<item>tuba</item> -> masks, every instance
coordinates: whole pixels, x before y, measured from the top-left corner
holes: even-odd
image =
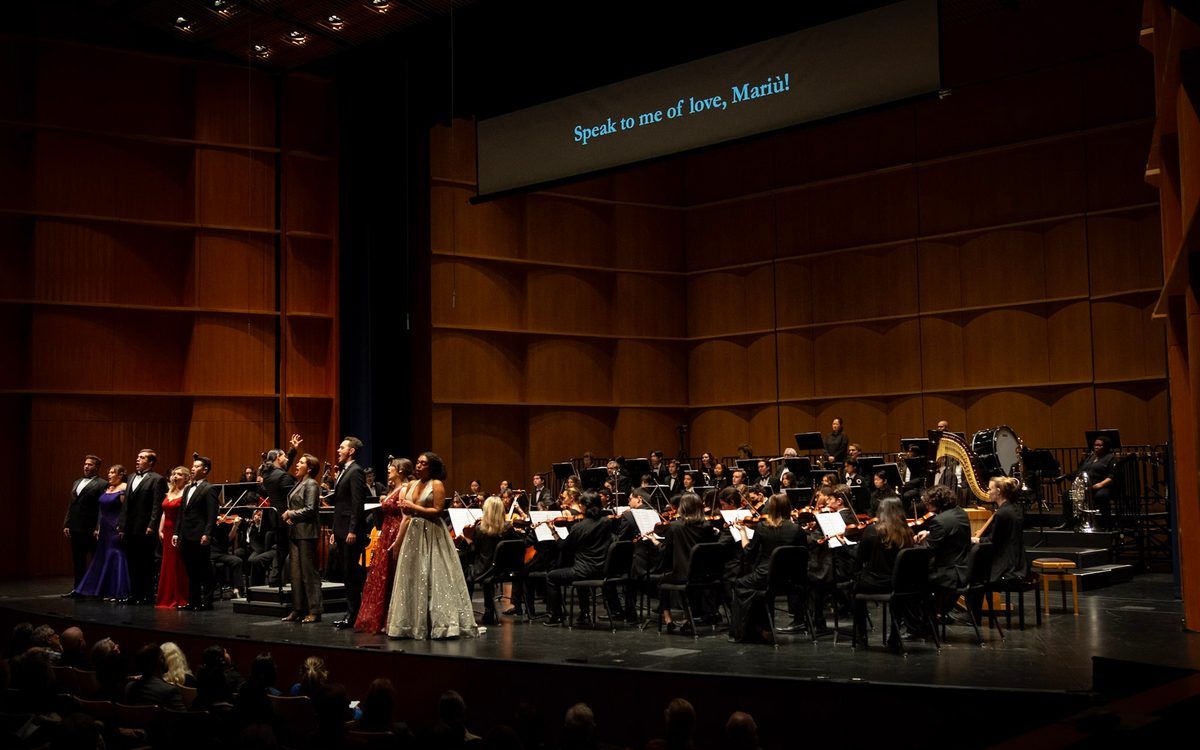
[[[980,483],[982,475],[977,469],[975,455],[962,439],[952,433],[947,432],[942,434],[936,450],[936,458],[947,456],[956,460],[961,465],[964,479],[967,483],[973,495],[980,501],[986,501],[988,497],[987,491]]]
[[[1094,521],[1100,511],[1093,506],[1088,475],[1086,471],[1080,471],[1073,481],[1068,493],[1069,498],[1072,504],[1073,514],[1076,521],[1076,531],[1084,533],[1093,533],[1098,531]]]

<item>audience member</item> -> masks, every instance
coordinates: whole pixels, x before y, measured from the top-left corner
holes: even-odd
[[[104,638],[96,643],[92,648],[91,657],[92,664],[99,686],[99,692],[93,698],[101,700],[123,700],[123,690],[128,673],[126,661],[121,652],[119,644],[110,638]]]
[[[670,701],[664,712],[665,724],[665,738],[652,740],[646,744],[647,750],[690,750],[694,747],[693,736],[697,719],[695,710],[691,703],[681,698],[677,698]]]
[[[759,750],[759,744],[756,723],[751,715],[744,712],[736,711],[730,715],[725,727],[723,747],[727,750]]]
[[[197,695],[192,708],[198,710],[208,709],[217,704],[224,703],[231,703],[234,695],[242,682],[240,675],[231,663],[227,651],[219,645],[213,645],[206,648],[203,654],[203,662],[197,674]]]
[[[166,663],[166,669],[163,677],[165,681],[173,685],[183,687],[196,687],[196,678],[192,672],[185,656],[180,647],[173,642],[163,643],[161,647]]]
[[[62,632],[60,639],[62,650],[62,655],[59,662],[60,666],[66,666],[89,671],[92,667],[87,650],[87,644],[82,631],[79,627],[69,627]]]
[[[452,689],[441,694],[438,705],[438,721],[429,733],[429,745],[438,750],[464,747],[468,742],[478,742],[481,738],[468,730],[466,726],[466,704],[461,695]]]
[[[187,710],[178,687],[164,680],[163,676],[167,668],[167,662],[162,650],[157,643],[149,643],[139,649],[134,660],[134,665],[140,676],[128,685],[125,695],[125,702],[131,705],[153,705],[180,711]]]

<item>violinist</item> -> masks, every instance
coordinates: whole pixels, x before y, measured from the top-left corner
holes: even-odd
[[[890,497],[899,497],[896,489],[889,484],[886,472],[882,471],[876,471],[872,478],[872,490],[870,496],[870,514],[873,518],[878,516],[878,509],[883,499]]]
[[[810,585],[810,608],[816,636],[828,634],[824,612],[826,600],[837,596],[839,583],[850,580],[852,565],[849,548],[845,546],[831,547],[815,522],[810,522],[805,528],[809,550],[808,578]],[[819,487],[815,494],[814,503],[818,513],[841,512],[847,508],[849,491],[839,488]],[[781,628],[781,632],[798,632],[797,622],[786,628]],[[841,606],[836,600],[833,606]]]
[[[488,576],[495,560],[495,551],[501,541],[518,538],[506,516],[504,502],[501,498],[493,496],[484,501],[482,518],[475,524],[474,533],[464,535],[474,551],[473,562],[466,572],[468,591],[473,595],[475,582]],[[485,625],[494,625],[497,621],[495,606],[495,586],[493,582],[486,581],[481,584],[484,602],[484,614],[480,624]]]
[[[747,487],[746,473],[743,469],[737,468],[732,471],[730,486],[734,488],[740,493],[744,495]]]
[[[547,577],[547,606],[550,616],[544,624],[548,626],[557,626],[563,624],[563,587],[568,586],[575,580],[600,577],[603,573],[608,548],[612,542],[612,531],[609,520],[603,516],[598,494],[588,491],[579,498],[583,512],[581,519],[572,523],[567,537],[563,542],[560,549],[559,567],[550,571]],[[582,625],[590,622],[588,597],[580,596],[580,613],[576,625]],[[606,603],[611,613],[619,610],[614,589],[604,590]]]
[[[902,549],[913,546],[914,539],[905,517],[902,503],[898,497],[888,496],[881,499],[877,508],[876,522],[867,527],[855,548],[854,569],[854,592],[859,593],[886,593],[892,591],[893,573],[896,557]],[[864,604],[854,606],[854,626],[865,631],[866,609]],[[894,615],[902,614],[894,611]]]
[[[956,493],[944,485],[935,485],[924,492],[922,498],[926,506],[935,514],[915,537],[916,542],[930,548],[932,556],[929,582],[943,593],[943,604],[952,604],[957,595],[953,593],[967,581],[967,555],[971,545],[970,522],[967,513],[959,507]]]
[[[607,463],[608,479],[612,484],[613,491],[619,493],[628,494],[630,490],[630,480],[621,473],[617,460],[611,460]]]
[[[249,556],[249,550],[236,543],[240,527],[243,522],[241,517],[233,513],[218,517],[213,537],[209,546],[210,559],[214,569],[214,579],[219,589],[217,595],[229,590],[234,598],[240,598],[245,592],[247,583],[244,578],[244,565]]]
[[[612,613],[613,619],[619,619],[619,615],[623,615],[627,622],[636,622],[634,599],[637,587],[644,587],[647,576],[652,572],[658,569],[661,558],[661,548],[658,540],[651,535],[647,538],[641,535],[632,511],[642,509],[652,509],[651,495],[649,491],[639,488],[632,492],[629,501],[629,509],[616,521],[615,538],[620,541],[629,540],[634,541],[634,552],[630,575],[631,585],[627,587],[623,613]]]
[[[709,477],[709,484],[720,490],[730,485],[730,478],[724,463],[718,462],[714,464],[711,474]]]
[[[697,544],[715,541],[716,531],[704,517],[702,499],[694,493],[685,493],[680,499],[677,518],[667,526],[662,550],[663,564],[670,566],[664,577],[663,581],[681,583],[687,580],[691,551]],[[669,633],[676,632],[677,625],[681,633],[691,634],[694,623],[673,621],[671,614],[671,597],[663,597],[659,603],[662,621]],[[692,610],[694,614],[699,608],[700,601],[692,601]]]
[[[755,640],[770,641],[772,637],[768,629],[764,606],[770,606],[761,592],[766,588],[770,556],[776,548],[798,544],[803,537],[803,532],[790,518],[790,503],[785,493],[770,495],[764,504],[762,516],[754,527],[752,539],[743,521],[733,525],[749,572],[733,581],[732,613],[729,640],[744,642]]]

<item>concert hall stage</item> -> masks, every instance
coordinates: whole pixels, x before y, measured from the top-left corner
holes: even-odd
[[[970,626],[953,626],[940,653],[931,643],[909,642],[907,657],[881,649],[876,630],[869,649],[851,649],[848,635],[836,646],[829,637],[812,644],[806,637],[785,638],[780,646],[734,644],[702,627],[700,640],[622,625],[617,632],[552,628],[508,618],[476,639],[435,642],[392,641],[383,636],[335,630],[328,622],[304,626],[234,612],[228,600],[209,613],[180,612],[59,598],[70,583],[60,578],[0,584],[0,611],[6,628],[22,620],[64,627],[79,623],[90,643],[109,634],[130,654],[142,642],[176,640],[195,664],[206,644],[224,643],[244,674],[254,653],[271,650],[280,665],[281,682],[289,682],[302,658],[315,652],[331,664],[332,679],[345,683],[353,697],[361,697],[371,679],[388,675],[396,684],[405,704],[418,707],[406,717],[418,725],[429,719],[439,691],[454,687],[466,696],[472,716],[485,723],[509,722],[519,701],[538,702],[553,726],[567,706],[582,699],[594,707],[602,728],[616,740],[639,744],[658,730],[662,708],[670,697],[687,696],[702,714],[702,729],[716,731],[732,709],[754,713],[770,747],[784,745],[797,708],[823,716],[877,715],[881,705],[907,710],[948,705],[947,720],[981,744],[1017,734],[1082,711],[1098,699],[1126,695],[1200,667],[1200,636],[1181,631],[1181,603],[1174,598],[1170,576],[1142,575],[1132,581],[1080,595],[1080,616],[1062,612],[1057,591],[1052,594],[1052,613],[1039,628],[1034,624],[1032,595],[1027,596],[1027,629],[1007,631],[1004,641],[993,631],[985,632],[985,646],[976,646]],[[856,733],[888,735],[872,722],[855,722]]]

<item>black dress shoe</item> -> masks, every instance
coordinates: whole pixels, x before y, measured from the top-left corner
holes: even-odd
[[[480,621],[480,625],[494,625],[497,623],[497,619],[496,615],[494,611],[487,611],[483,616]]]
[[[805,632],[806,628],[803,624],[793,623],[788,625],[776,628],[776,632],[783,634],[795,634]]]
[[[564,619],[560,616],[552,616],[543,622],[543,625],[550,627],[557,627],[563,625]]]
[[[523,612],[521,608],[513,606],[507,609],[500,614],[507,616],[522,616]]]
[[[180,604],[175,606],[175,609],[180,611],[187,610],[191,610],[193,609],[192,605],[188,604]]]

